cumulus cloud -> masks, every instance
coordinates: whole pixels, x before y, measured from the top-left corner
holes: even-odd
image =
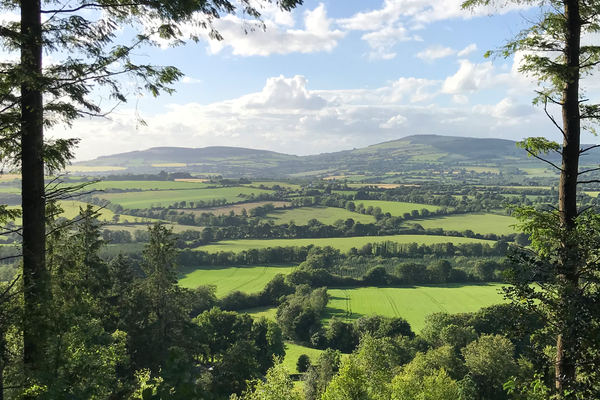
[[[391,52],[392,47],[398,42],[405,41],[415,40],[415,37],[408,35],[407,29],[401,26],[394,27],[389,26],[376,31],[362,35],[362,39],[366,41],[373,50],[369,54],[369,59],[390,59],[395,58],[396,53]]]
[[[388,99],[392,102],[396,102],[402,99],[405,94],[409,94],[411,103],[431,99],[437,95],[437,92],[431,92],[426,89],[438,85],[441,81],[415,78],[401,78],[391,83],[391,93]]]
[[[267,56],[273,54],[310,53],[333,50],[346,33],[339,30],[331,30],[331,21],[327,16],[325,5],[321,4],[313,10],[309,10],[304,13],[304,29],[285,29],[273,20],[265,19],[266,31],[258,30],[245,32],[242,28],[245,23],[240,17],[229,15],[214,22],[214,26],[225,39],[221,41],[209,40],[209,53],[218,54],[226,48],[231,48],[232,54],[242,56]]]
[[[473,63],[467,60],[459,60],[460,68],[453,76],[449,76],[444,82],[442,86],[442,93],[451,94],[456,94],[473,93],[482,88],[489,87],[498,83],[500,79],[495,74],[494,67],[491,62],[487,62],[478,64]]]
[[[437,59],[444,58],[453,55],[457,51],[449,47],[444,47],[440,45],[434,45],[428,47],[424,50],[416,54],[415,56],[427,62],[432,62]]]
[[[260,93],[243,97],[240,101],[243,107],[251,109],[266,109],[305,110],[317,110],[323,108],[327,102],[321,97],[311,93],[306,89],[307,79],[303,76],[298,75],[293,78],[287,79],[283,76],[268,79],[266,85]]]
[[[389,129],[399,125],[406,125],[408,120],[407,119],[407,118],[399,114],[397,115],[392,117],[386,122],[379,125],[380,128],[385,129]]]
[[[467,47],[457,53],[457,56],[460,57],[465,57],[471,54],[477,50],[477,47],[475,43],[468,45]]]

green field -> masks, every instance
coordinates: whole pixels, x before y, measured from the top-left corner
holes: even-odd
[[[303,246],[313,245],[322,247],[329,246],[339,249],[344,252],[348,251],[353,247],[359,248],[368,243],[377,243],[385,241],[393,241],[399,243],[415,243],[428,245],[436,243],[445,243],[450,242],[455,244],[466,243],[484,243],[493,244],[493,241],[473,239],[461,237],[440,236],[428,235],[392,235],[390,236],[369,236],[338,238],[296,239],[251,239],[229,240],[220,241],[215,244],[200,247],[195,250],[211,252],[228,251],[239,252],[245,250],[270,247]]]
[[[439,312],[455,313],[474,312],[484,307],[504,302],[503,298],[499,291],[502,285],[497,284],[464,285],[456,284],[446,285],[406,287],[388,287],[382,288],[372,287],[362,288],[328,289],[330,298],[324,323],[334,316],[347,320],[356,320],[362,316],[376,314],[388,316],[398,316],[404,318],[408,321],[415,332],[419,332],[423,328],[425,316]],[[254,317],[264,316],[274,318],[275,307],[271,309],[254,309],[246,311]]]
[[[260,292],[268,282],[277,274],[289,274],[296,267],[293,265],[271,265],[265,266],[249,266],[229,267],[206,269],[199,269],[188,272],[180,279],[179,283],[182,287],[193,288],[203,285],[216,285],[217,289],[217,296],[222,296],[232,291],[237,290],[248,293]]]
[[[165,206],[171,205],[176,202],[187,201],[187,202],[206,201],[225,198],[229,202],[236,202],[243,201],[244,198],[238,196],[241,194],[245,195],[265,193],[272,193],[271,191],[244,187],[226,187],[228,188],[205,189],[177,190],[148,191],[144,192],[114,193],[100,193],[98,196],[106,199],[115,204],[119,204],[126,208],[147,208],[152,205],[156,206],[160,205]],[[184,181],[180,184],[186,184]]]
[[[375,314],[404,317],[416,333],[423,328],[425,316],[438,312],[456,313],[473,312],[484,307],[502,302],[503,298],[499,291],[502,284],[464,285],[453,284],[453,285],[407,287],[397,288],[378,288],[374,287],[346,289],[328,289],[331,299],[327,308],[328,313],[327,318],[335,316],[353,320],[365,315]]]
[[[401,202],[382,201],[376,200],[355,200],[354,202],[357,206],[362,203],[366,209],[369,206],[380,207],[384,213],[389,212],[393,216],[402,216],[403,213],[409,213],[413,210],[420,210],[424,208],[428,209],[429,211],[433,211],[439,209],[439,206],[426,205],[413,203]]]
[[[274,220],[278,224],[283,224],[288,223],[293,220],[296,225],[306,225],[309,220],[316,219],[325,224],[330,225],[340,219],[344,220],[351,218],[356,222],[360,222],[364,224],[374,223],[376,219],[372,216],[355,213],[344,209],[332,207],[322,207],[305,207],[286,210],[276,210],[268,214],[265,218]]]
[[[482,234],[493,233],[499,235],[507,235],[512,233],[516,233],[515,229],[510,226],[517,223],[516,219],[509,216],[481,213],[467,214],[453,215],[444,217],[415,220],[409,221],[422,225],[425,229],[432,228],[442,228],[446,231],[452,230],[461,232],[467,230],[471,230],[476,233]]]
[[[219,185],[200,182],[189,182],[167,181],[101,181],[85,187],[88,189],[102,190],[111,189],[120,189],[124,190],[128,189],[153,190],[163,190],[186,189],[198,189],[213,186],[217,186]]]

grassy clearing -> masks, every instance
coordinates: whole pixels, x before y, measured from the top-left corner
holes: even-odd
[[[600,193],[599,191],[586,191],[585,193],[590,196],[593,197],[598,197],[598,196]]]
[[[294,270],[295,265],[285,264],[281,265],[228,267],[207,269],[199,269],[188,272],[178,281],[182,287],[193,288],[203,285],[216,285],[217,289],[217,296],[222,296],[232,291],[237,290],[248,293],[258,292],[263,289],[268,282],[277,274],[288,274]]]
[[[283,363],[289,370],[292,373],[297,373],[296,364],[300,355],[305,354],[309,356],[311,363],[316,364],[319,357],[323,350],[314,349],[301,346],[290,342],[286,342],[286,354],[284,358]]]
[[[413,203],[401,202],[382,201],[376,200],[355,200],[356,207],[357,206],[362,203],[366,209],[367,206],[380,207],[384,213],[388,212],[394,216],[402,216],[403,213],[409,213],[413,210],[420,210],[424,208],[433,211],[439,209],[439,206],[426,205]]]
[[[399,243],[415,243],[428,245],[436,243],[446,243],[450,242],[455,244],[466,243],[486,243],[493,244],[493,241],[473,239],[461,237],[457,237],[425,235],[391,235],[389,236],[369,236],[340,238],[294,239],[251,239],[229,240],[221,241],[215,244],[200,247],[196,250],[211,252],[228,251],[239,252],[245,250],[281,246],[281,247],[290,246],[307,246],[312,244],[316,246],[330,246],[339,249],[344,252],[348,251],[353,247],[359,248],[368,243],[377,243],[387,241],[393,241]]]
[[[344,220],[351,218],[356,222],[360,222],[364,224],[372,223],[376,222],[373,216],[354,213],[344,209],[331,207],[303,207],[289,210],[275,210],[267,215],[265,219],[273,219],[278,224],[283,224],[288,223],[293,220],[298,225],[305,225],[310,219],[316,219],[325,224],[331,224],[340,219]]]
[[[186,189],[199,189],[217,185],[213,184],[209,184],[201,182],[162,181],[100,181],[85,188],[88,189],[102,190],[111,189],[119,189],[123,190],[132,189],[137,189],[146,191],[149,190],[163,190]]]
[[[239,202],[245,198],[238,196],[241,194],[245,195],[265,193],[272,193],[271,191],[251,188],[239,187],[226,187],[228,188],[204,189],[178,190],[151,191],[143,192],[117,193],[99,194],[99,197],[105,198],[113,203],[122,205],[125,208],[147,208],[153,205],[156,206],[160,205],[165,206],[171,205],[175,202],[188,201],[186,202],[205,201],[224,198],[229,202]]]
[[[493,214],[479,213],[474,214],[469,214],[453,215],[445,217],[416,220],[410,221],[419,224],[425,228],[442,228],[447,231],[452,230],[461,232],[467,230],[472,230],[473,232],[482,234],[493,233],[498,235],[516,233],[516,230],[510,226],[517,223],[514,217]]]

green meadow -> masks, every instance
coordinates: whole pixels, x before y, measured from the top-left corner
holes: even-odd
[[[405,287],[387,287],[379,288],[375,287],[340,289],[328,289],[331,299],[327,308],[328,313],[327,318],[336,317],[353,320],[365,315],[377,314],[389,316],[396,316],[404,318],[408,321],[415,332],[420,331],[424,324],[425,316],[439,312],[454,313],[473,312],[483,307],[503,302],[503,298],[499,291],[502,284],[462,285],[450,285]]]
[[[200,247],[195,250],[211,252],[227,251],[238,252],[251,249],[272,247],[303,246],[313,245],[322,247],[329,246],[339,249],[344,252],[348,251],[353,247],[359,248],[368,243],[377,243],[387,241],[393,241],[399,243],[415,243],[428,245],[438,243],[446,243],[450,242],[455,244],[466,243],[484,243],[493,244],[493,241],[475,239],[460,237],[425,235],[392,235],[388,236],[370,236],[335,238],[328,238],[284,239],[253,239],[225,240],[209,245]]]
[[[150,190],[166,190],[189,189],[196,189],[219,186],[218,185],[201,182],[191,182],[169,181],[99,181],[101,182],[94,183],[86,187],[86,189],[104,190],[109,189],[119,189],[123,190],[132,189],[137,189],[145,191]]]
[[[224,187],[226,188],[204,189],[176,190],[146,191],[142,192],[114,193],[99,193],[98,196],[106,199],[125,208],[148,208],[153,205],[156,206],[160,205],[164,207],[172,204],[176,202],[187,201],[185,202],[208,201],[215,199],[225,199],[229,202],[236,202],[243,201],[245,197],[239,197],[240,194],[247,196],[253,194],[257,195],[263,193],[272,193],[271,191],[259,189],[242,187]],[[180,182],[185,185],[188,182]]]
[[[424,208],[428,209],[430,211],[434,211],[440,208],[437,206],[419,204],[403,202],[382,201],[378,200],[355,200],[354,202],[357,206],[362,203],[366,209],[368,206],[380,207],[383,213],[389,212],[393,216],[401,216],[405,213],[409,213],[413,210],[420,210]]]
[[[296,225],[306,225],[310,219],[316,219],[324,224],[332,224],[338,220],[345,220],[349,218],[353,219],[356,222],[360,222],[364,224],[373,223],[376,221],[373,216],[354,213],[344,209],[332,207],[327,207],[322,206],[318,207],[305,207],[286,210],[275,210],[267,215],[265,218],[272,219],[278,224],[283,224],[288,223],[293,220]]]
[[[206,269],[199,269],[188,272],[184,272],[184,276],[178,281],[182,287],[193,288],[203,285],[216,285],[217,291],[217,296],[220,297],[232,291],[240,291],[248,293],[260,292],[271,279],[278,274],[289,274],[296,267],[293,265],[275,265],[271,264],[266,266],[249,266],[229,267]]]
[[[437,312],[454,313],[475,312],[481,308],[505,302],[500,292],[501,284],[492,284],[466,285],[452,284],[433,286],[395,287],[377,287],[333,289],[328,289],[330,300],[326,310],[325,323],[334,316],[349,321],[358,319],[362,316],[376,314],[394,317],[401,317],[407,320],[415,332],[419,332],[423,327],[426,316]],[[262,317],[275,318],[275,308],[248,309],[246,312],[256,318]]]
[[[438,218],[430,218],[418,220],[411,220],[410,222],[419,224],[426,229],[431,228],[442,228],[446,231],[457,231],[461,232],[467,230],[471,230],[476,233],[482,234],[493,233],[499,235],[506,235],[518,232],[511,226],[518,222],[515,218],[508,216],[484,213],[471,213],[467,214],[452,215]]]

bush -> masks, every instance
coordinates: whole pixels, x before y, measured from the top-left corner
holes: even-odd
[[[306,372],[311,365],[311,362],[309,356],[305,354],[301,354],[303,355],[300,355],[297,361],[296,368],[299,373],[303,373]]]

